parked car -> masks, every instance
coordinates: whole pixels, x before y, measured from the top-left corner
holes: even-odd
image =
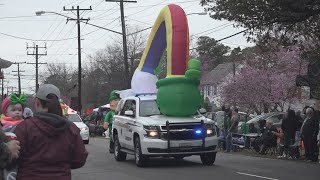
[[[252,115],[250,115],[244,112],[240,112],[238,113],[240,117],[240,121],[239,122],[238,127],[241,127],[244,122],[247,122],[251,120],[252,119]]]
[[[217,126],[221,129],[223,127],[224,119],[224,111],[220,111],[216,112],[214,116],[214,120],[217,124]],[[238,113],[240,117],[239,126],[241,127],[242,124],[246,121],[248,121],[252,119],[252,115],[248,115],[244,112],[240,112]]]
[[[260,115],[254,118],[247,122],[249,125],[249,123],[253,123],[257,129],[258,127],[258,123],[260,120],[264,120],[269,121],[267,120],[272,120],[273,124],[278,127],[281,127],[282,122],[283,118],[284,120],[285,112],[273,112],[271,113]],[[241,126],[239,126],[240,128],[241,130]]]
[[[67,117],[69,121],[73,122],[80,130],[80,134],[84,143],[85,144],[89,144],[89,129],[87,125],[83,122],[79,115],[75,113],[71,113],[71,114],[69,113]]]

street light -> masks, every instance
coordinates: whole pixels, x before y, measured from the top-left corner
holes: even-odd
[[[73,18],[60,13],[48,11],[37,11],[34,13],[38,16],[40,16],[44,14],[53,14],[65,17],[70,19]],[[122,35],[122,33],[117,31],[116,31],[103,27],[93,24],[86,22],[88,21],[83,22],[85,21],[81,21],[79,22],[84,23],[98,28],[102,29],[118,34]]]

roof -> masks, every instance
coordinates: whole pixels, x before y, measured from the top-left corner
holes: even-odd
[[[221,82],[225,79],[225,77],[232,73],[233,73],[233,63],[223,63],[225,64],[220,64],[215,68],[211,71],[203,74],[200,81],[201,81],[201,85],[210,84],[217,84]],[[238,65],[240,64],[236,63],[236,67],[240,66]]]

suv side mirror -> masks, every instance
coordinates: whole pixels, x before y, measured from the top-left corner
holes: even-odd
[[[124,114],[127,116],[134,117],[135,116],[133,111],[131,110],[127,110],[127,112],[126,110]]]
[[[199,110],[200,114],[206,114],[207,112],[205,108],[202,108]]]

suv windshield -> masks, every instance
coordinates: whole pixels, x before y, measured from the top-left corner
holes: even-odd
[[[67,117],[69,121],[74,122],[82,122],[81,118],[76,114],[69,114]]]
[[[140,116],[144,117],[149,116],[155,115],[159,115],[161,114],[158,108],[157,104],[155,100],[143,100],[145,101],[140,101]]]

